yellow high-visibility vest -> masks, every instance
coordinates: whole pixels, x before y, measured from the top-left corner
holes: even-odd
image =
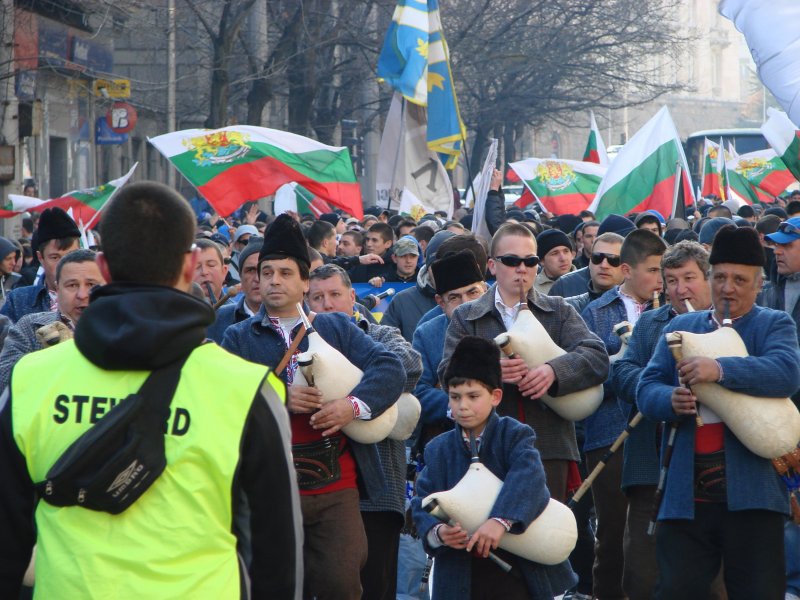
[[[219,600],[240,597],[240,572],[233,526],[232,492],[246,419],[257,391],[277,394],[285,403],[285,389],[282,382],[264,367],[241,359],[212,344],[204,344],[194,350],[182,369],[180,381],[170,407],[166,442],[167,469],[132,506],[118,516],[76,507],[59,508],[40,501],[36,509],[37,545],[35,598],[76,600],[87,598],[109,600],[186,598]],[[145,371],[105,371],[92,364],[79,352],[71,340],[24,357],[14,368],[10,385],[14,439],[25,458],[31,479],[39,483],[66,448],[117,403],[140,388],[149,373]]]

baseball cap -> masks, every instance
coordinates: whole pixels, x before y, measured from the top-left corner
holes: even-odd
[[[778,244],[788,244],[796,240],[800,239],[800,217],[793,217],[779,224],[777,231],[764,237]]]
[[[412,254],[419,256],[420,252],[418,247],[416,243],[410,239],[404,238],[396,242],[393,248],[393,254],[396,256],[402,256]]]

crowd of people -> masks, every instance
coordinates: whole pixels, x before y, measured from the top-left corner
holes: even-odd
[[[22,240],[0,239],[0,388],[0,497],[0,597],[75,598],[163,598],[470,599],[735,599],[798,600],[800,594],[800,506],[792,519],[789,490],[769,459],[754,453],[696,393],[712,385],[747,396],[800,399],[800,191],[767,205],[741,206],[707,197],[675,219],[651,210],[597,220],[591,212],[557,216],[505,206],[501,172],[495,171],[484,217],[491,240],[472,234],[474,215],[465,209],[413,219],[379,207],[368,207],[362,220],[343,213],[267,215],[250,202],[229,218],[193,213],[187,202],[167,187],[148,182],[126,185],[105,209],[92,248],[80,248],[81,233],[67,213],[53,208],[26,222]],[[523,533],[553,499],[565,504],[595,468],[591,492],[574,505],[578,540],[569,558],[546,566],[503,549],[503,537]],[[504,483],[485,522],[473,531],[429,513],[424,497],[454,487],[477,459]],[[161,420],[163,472],[139,479],[152,449],[129,432],[148,429],[130,412],[128,434],[98,451],[99,431],[128,422],[106,418],[138,396],[146,400],[177,364],[181,371]],[[513,329],[521,312],[528,310],[562,352],[540,365],[511,352],[502,355],[494,339]],[[668,332],[709,333],[731,326],[742,339],[746,355],[680,358],[665,342]],[[408,392],[419,400],[419,423],[409,439],[357,440],[351,425],[375,423]],[[360,370],[358,384],[333,398],[314,378],[320,337],[331,352]],[[602,386],[598,409],[576,423],[561,415],[552,401]],[[377,288],[405,282],[382,315],[373,315],[374,297],[356,295],[358,283]],[[136,456],[109,484],[98,483],[115,456]],[[118,514],[104,506],[132,494],[130,506]],[[625,321],[633,330],[624,342],[618,331]],[[628,436],[619,452],[612,447],[624,431]],[[74,497],[59,491],[77,485]]]

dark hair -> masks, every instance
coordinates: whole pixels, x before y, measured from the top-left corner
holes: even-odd
[[[306,234],[307,240],[310,247],[315,249],[319,249],[325,240],[336,235],[335,227],[329,222],[321,220],[317,220],[311,225]]]
[[[384,242],[392,241],[393,242],[395,241],[395,237],[393,228],[386,223],[378,222],[369,227],[368,232],[372,232],[376,233],[381,236]]]
[[[492,238],[490,245],[490,256],[494,257],[496,254],[497,243],[505,237],[514,236],[526,237],[532,239],[535,246],[535,236],[531,229],[522,224],[514,223],[505,223],[499,227]]]
[[[411,232],[411,233],[419,243],[422,241],[428,242],[432,239],[435,234],[433,228],[425,226],[416,226]]]
[[[354,245],[359,246],[363,246],[363,235],[358,231],[352,230],[348,230],[341,234],[342,237],[347,236],[352,237]]]
[[[446,383],[446,389],[448,392],[450,388],[455,387],[473,382],[478,384],[490,392],[492,392],[494,388],[482,381],[477,379],[470,378],[458,376],[454,376],[449,379]]]
[[[656,234],[646,229],[635,229],[627,235],[620,251],[621,262],[633,267],[643,262],[651,256],[661,256],[665,253],[667,246],[664,240]]]
[[[66,254],[60,259],[57,265],[55,275],[55,280],[56,282],[60,281],[60,278],[63,267],[67,264],[76,263],[95,262],[96,258],[96,254],[93,250],[77,249]]]
[[[694,261],[707,280],[710,271],[709,253],[700,243],[686,240],[677,243],[667,249],[663,256],[661,265],[662,269],[676,269],[682,267],[689,261]]]
[[[37,250],[43,257],[47,247],[52,241],[54,244],[56,249],[60,251],[68,249],[81,239],[78,237],[68,237],[64,238],[54,238],[46,241],[38,246]]]
[[[488,259],[486,243],[483,239],[478,238],[473,234],[470,233],[451,237],[442,242],[436,254],[437,258],[441,258],[446,255],[458,252],[462,250],[467,250],[472,253],[479,268],[482,274],[486,273]]]
[[[791,200],[793,201],[788,202],[785,208],[786,212],[790,215],[800,213],[800,201],[796,200]]]
[[[408,218],[404,218],[398,222],[395,227],[395,233],[398,238],[400,235],[400,227],[406,227],[410,226],[415,228],[417,225],[416,221]]]
[[[33,221],[30,217],[26,217],[22,219],[22,228],[26,230],[26,231],[33,232],[34,226]]]
[[[591,217],[593,221],[595,218],[595,214],[588,210],[582,210],[578,215],[578,217],[582,219],[585,217]]]
[[[318,267],[311,272],[309,279],[312,280],[326,280],[335,276],[339,276],[343,284],[348,288],[352,288],[352,283],[350,278],[346,271],[339,266],[331,263]]]
[[[757,232],[767,235],[776,232],[782,220],[776,215],[765,215],[758,220],[755,226]]]
[[[725,217],[732,219],[732,211],[726,206],[721,204],[711,207],[705,215],[711,218],[716,216],[720,216]]]
[[[196,247],[201,250],[212,249],[216,251],[218,255],[221,264],[225,264],[225,261],[222,250],[219,244],[212,240],[205,238],[200,238],[195,243]]]
[[[194,240],[195,224],[194,214],[187,201],[171,188],[157,182],[142,182],[125,185],[105,208],[100,227],[102,238],[102,248],[112,279],[117,282],[136,282],[171,286],[177,282],[183,268],[185,254],[190,250]]]

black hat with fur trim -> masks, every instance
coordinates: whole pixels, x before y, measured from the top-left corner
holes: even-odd
[[[711,265],[723,263],[728,263],[762,267],[766,266],[766,256],[756,231],[750,227],[738,228],[734,225],[729,224],[720,228],[714,237],[709,260]]]
[[[485,280],[472,252],[466,249],[458,252],[448,254],[434,261],[430,266],[434,281],[437,294],[441,296],[450,291]]]
[[[449,382],[455,378],[469,379],[479,381],[491,389],[498,389],[502,387],[500,360],[500,351],[496,344],[485,339],[473,336],[464,336],[457,345],[452,354],[447,368],[442,378],[445,389],[449,388]]]
[[[277,259],[292,258],[310,267],[310,261],[307,243],[298,222],[287,214],[280,214],[273,222],[265,232],[265,238],[259,254],[258,263],[270,259]]]
[[[74,221],[64,210],[59,207],[44,209],[40,217],[37,229],[33,236],[32,245],[33,250],[38,250],[51,240],[55,239],[76,238],[80,237],[80,231]]]

